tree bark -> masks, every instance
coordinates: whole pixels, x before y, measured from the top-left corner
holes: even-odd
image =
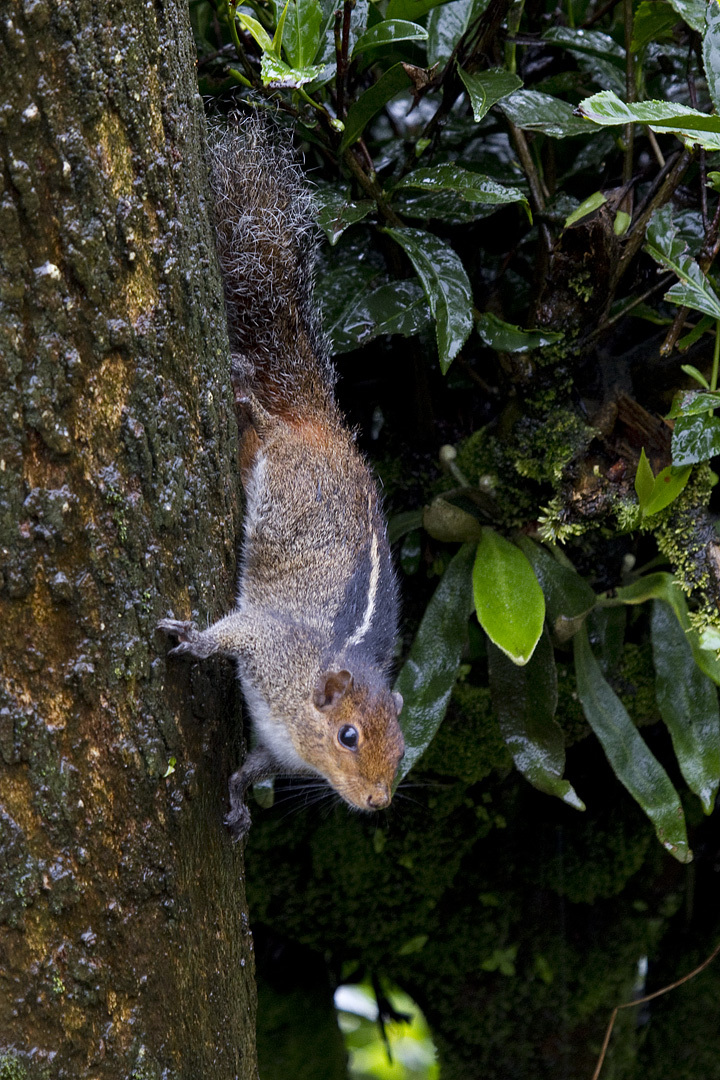
[[[0,21],[0,62],[5,100],[0,111],[0,303],[0,1075],[57,1078],[255,1078],[254,967],[245,900],[242,855],[222,829],[226,777],[240,756],[238,693],[230,667],[218,662],[208,670],[165,661],[166,645],[153,628],[163,614],[214,620],[232,605],[238,502],[235,429],[222,292],[204,200],[203,118],[185,2],[9,0]]]

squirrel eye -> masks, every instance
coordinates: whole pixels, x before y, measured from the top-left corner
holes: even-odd
[[[357,749],[359,738],[357,729],[351,725],[344,725],[339,729],[337,738],[340,744],[345,748],[352,750]]]

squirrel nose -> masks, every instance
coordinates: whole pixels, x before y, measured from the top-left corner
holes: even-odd
[[[367,797],[367,806],[373,809],[381,809],[387,807],[391,800],[391,795],[388,786],[383,784],[376,789],[375,792]]]

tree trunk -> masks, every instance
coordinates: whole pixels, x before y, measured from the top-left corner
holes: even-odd
[[[232,605],[238,508],[235,431],[222,294],[206,210],[202,104],[195,85],[194,56],[185,2],[10,0],[0,22],[0,67],[6,99],[0,112],[0,274],[0,677],[0,1075],[63,1078],[255,1078],[253,957],[245,903],[242,856],[222,829],[226,777],[240,755],[238,695],[230,667],[219,662],[207,670],[165,660],[166,644],[153,628],[163,614],[214,620]]]

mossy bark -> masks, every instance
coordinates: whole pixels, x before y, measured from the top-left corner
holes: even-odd
[[[232,604],[238,507],[236,443],[222,293],[206,211],[202,105],[195,82],[192,40],[185,3],[28,0],[6,4],[0,29],[0,67],[6,101],[0,113],[0,302],[0,967],[0,1064],[20,1076],[85,1077],[250,1078],[255,1076],[253,955],[245,905],[242,855],[222,829],[225,778],[239,755],[237,690],[226,665],[204,673],[170,661],[154,625],[170,608],[180,617],[215,618]]]

